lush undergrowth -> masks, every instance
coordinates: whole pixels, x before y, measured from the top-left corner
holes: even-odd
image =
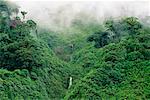
[[[140,22],[136,17],[127,17],[115,20],[108,20],[101,24],[91,19],[91,21],[87,22],[82,19],[75,19],[70,27],[66,28],[62,31],[51,31],[47,29],[39,28],[33,20],[23,21],[26,13],[21,11],[23,18],[19,17],[11,18],[11,13],[18,13],[19,9],[15,6],[11,6],[6,2],[0,1],[0,11],[4,12],[6,13],[0,13],[0,100],[23,100],[21,99],[29,100],[58,100],[62,99],[69,100],[94,100],[109,99],[113,100],[115,99],[144,100],[148,100],[150,97],[150,76],[149,78],[150,70],[150,29],[147,24]]]

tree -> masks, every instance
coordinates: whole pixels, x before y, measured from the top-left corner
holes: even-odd
[[[42,63],[44,62],[42,57],[43,57],[42,51],[44,47],[44,45],[42,49],[41,46],[42,44],[36,41],[30,34],[31,30],[36,29],[36,24],[34,21],[30,20],[26,21],[28,22],[22,21],[21,21],[20,17],[17,17],[13,20],[8,20],[8,22],[9,23],[5,23],[6,19],[2,16],[0,26],[2,26],[4,25],[8,27],[1,27],[2,29],[0,35],[0,47],[1,45],[0,52],[0,68],[5,68],[9,70],[20,69],[29,69],[29,70],[33,68],[34,67],[38,67],[43,65]],[[12,24],[7,24],[10,23],[13,21],[14,22],[13,25],[14,25],[13,28],[8,29],[11,25]],[[6,14],[9,15],[6,17],[10,18],[10,14]],[[4,7],[8,8],[6,4]],[[7,28],[6,29],[6,30],[3,29]]]
[[[9,27],[8,25],[9,25],[10,18],[9,14],[10,16],[10,12],[7,6],[4,2],[1,1],[0,8],[0,31],[3,32],[5,31],[5,33],[7,29],[8,31]]]
[[[25,15],[28,13],[24,11],[21,11],[21,13],[23,17],[23,19],[25,19]]]
[[[97,48],[100,48],[108,44],[110,40],[109,35],[109,33],[107,32],[96,32],[95,34],[88,37],[87,41],[92,42],[93,42],[94,40],[95,44],[94,46]]]
[[[128,17],[124,19],[123,18],[122,24],[124,24],[125,25],[124,30],[126,30],[130,33],[128,34],[132,36],[138,33],[139,29],[142,29],[142,25],[139,21],[138,18],[134,17]]]

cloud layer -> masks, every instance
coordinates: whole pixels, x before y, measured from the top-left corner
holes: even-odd
[[[85,19],[85,21],[90,20],[88,19],[93,18],[97,21],[101,21],[107,18],[112,17],[131,16],[142,17],[146,16],[150,16],[150,2],[148,1],[115,1],[117,2],[111,1],[99,1],[101,2],[95,1],[95,2],[90,1],[86,2],[84,1],[68,2],[70,1],[63,2],[45,1],[27,1],[23,0],[25,1],[16,1],[16,2],[21,8],[21,10],[24,10],[28,12],[27,17],[28,18],[34,19],[39,25],[44,25],[50,28],[55,27],[67,27],[71,24],[74,19],[79,17]]]

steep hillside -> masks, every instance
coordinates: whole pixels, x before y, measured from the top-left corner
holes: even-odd
[[[18,6],[12,3],[4,1],[0,1],[0,100],[102,100],[126,99],[133,100],[148,100],[150,97],[150,58],[150,28],[146,20],[141,21],[135,17],[126,17],[115,19],[108,19],[102,23],[97,22],[92,18],[87,21],[82,16],[73,20],[70,27],[65,28],[61,31],[50,31],[50,29],[38,27],[37,23],[32,20],[27,20],[26,17],[27,12],[23,11],[19,14]]]
[[[146,99],[150,98],[149,95],[150,83],[150,78],[148,77],[150,72],[150,40],[150,35],[149,28],[147,28],[139,31],[137,35],[124,37],[119,43],[111,43],[101,48],[94,48],[93,46],[89,46],[78,51],[74,56],[73,63],[80,65],[83,69],[83,71],[85,74],[83,78],[79,81],[70,89],[65,97],[66,100],[70,100],[75,99],[75,100],[82,99],[113,99],[127,99],[131,100],[136,99],[140,100],[142,99]]]
[[[0,28],[0,69],[0,96],[2,100],[11,99],[11,100],[18,99],[41,99],[56,98],[54,99],[62,98],[65,94],[65,93],[68,88],[68,79],[72,73],[73,69],[70,68],[70,65],[60,60],[49,47],[46,43],[32,36],[31,34],[36,34],[36,23],[32,20],[23,21],[23,19],[17,16],[13,19],[10,18],[12,10],[14,11],[13,8],[9,8],[9,7],[5,1],[0,4],[0,8],[4,8],[5,6],[5,9],[0,9],[7,14],[3,15],[2,13],[0,17],[1,19]]]

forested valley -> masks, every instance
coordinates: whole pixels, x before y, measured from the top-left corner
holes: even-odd
[[[94,20],[87,22],[79,18],[74,20],[71,24],[71,28],[60,31],[53,31],[44,27],[39,27],[35,20],[29,19],[25,21],[26,14],[31,12],[19,11],[19,8],[15,5],[13,5],[6,1],[0,1],[0,100],[146,100],[150,99],[150,22],[150,17],[145,17],[144,19],[140,19],[134,16],[126,16],[119,18],[109,18],[100,23]],[[16,14],[16,16],[12,18],[12,14]]]

